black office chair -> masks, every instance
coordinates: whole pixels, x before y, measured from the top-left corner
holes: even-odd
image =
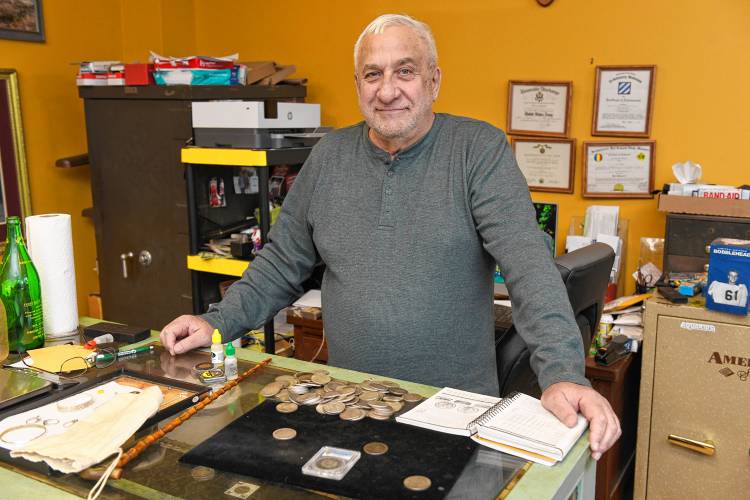
[[[615,256],[611,247],[602,243],[596,243],[557,257],[555,261],[567,290],[575,318],[581,333],[585,352],[588,351],[592,338],[602,313],[604,298]],[[537,397],[542,396],[536,375],[530,367],[530,353],[525,342],[512,325],[508,330],[496,330],[496,350],[500,395],[504,396],[516,390]]]

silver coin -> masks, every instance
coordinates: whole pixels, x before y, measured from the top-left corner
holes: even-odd
[[[215,476],[215,470],[211,468],[203,466],[197,466],[191,469],[191,477],[197,481],[207,481],[213,479]]]
[[[372,401],[377,400],[380,398],[380,394],[378,392],[374,391],[370,391],[364,390],[359,396],[361,400],[368,401]]]
[[[378,420],[387,420],[391,417],[388,415],[384,415],[377,413],[373,410],[372,410],[367,413],[368,418],[369,417]]]
[[[375,442],[370,442],[364,445],[363,450],[367,454],[376,456],[385,454],[389,449],[388,445],[384,443],[373,441]]]
[[[315,466],[321,469],[326,470],[331,470],[339,468],[343,466],[344,462],[342,459],[334,457],[322,457],[315,462]]]
[[[360,409],[352,408],[348,408],[338,415],[342,420],[357,421],[363,419],[366,415],[364,411]]]
[[[297,433],[295,429],[289,428],[280,428],[275,430],[272,434],[274,439],[281,440],[290,440],[296,437]]]
[[[331,415],[338,414],[342,413],[347,407],[342,403],[337,401],[332,401],[323,405],[323,409],[326,413]]]
[[[403,483],[406,488],[413,491],[424,491],[430,488],[431,484],[431,481],[428,477],[420,475],[413,475],[404,479]]]
[[[291,413],[297,411],[298,407],[298,405],[294,403],[290,402],[283,402],[285,403],[280,403],[276,405],[276,411],[282,413]]]
[[[313,382],[320,385],[324,385],[330,382],[331,382],[331,378],[329,375],[325,374],[316,373],[312,375],[311,380]]]
[[[274,396],[282,390],[282,384],[277,382],[272,382],[263,387],[260,392],[264,397],[270,397]]]
[[[275,381],[280,383],[284,383],[287,385],[285,386],[291,385],[297,383],[297,379],[294,377],[290,375],[280,375],[275,378]]]

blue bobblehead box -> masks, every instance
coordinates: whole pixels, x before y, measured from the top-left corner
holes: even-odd
[[[705,289],[706,308],[734,314],[747,315],[748,311],[748,288],[750,284],[750,241],[727,238],[719,238],[712,241],[710,246],[709,267],[706,291]]]

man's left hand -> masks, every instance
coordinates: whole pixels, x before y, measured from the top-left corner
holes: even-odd
[[[541,400],[543,406],[569,427],[574,427],[579,412],[588,420],[590,431],[589,437],[592,456],[596,461],[610,448],[621,435],[620,423],[609,402],[595,390],[589,387],[567,382],[559,382],[549,386],[543,393]]]

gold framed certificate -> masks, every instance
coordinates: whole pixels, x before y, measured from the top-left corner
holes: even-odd
[[[591,198],[652,198],[654,175],[655,141],[639,141],[637,142],[583,142],[583,153],[584,170],[583,179],[583,196]]]
[[[574,187],[575,139],[543,138],[527,138],[513,137],[511,142],[519,168],[525,176],[530,191],[573,193]]]
[[[568,137],[570,112],[572,89],[572,82],[560,81],[515,81],[509,80],[507,133],[511,135],[523,135],[561,137]]]
[[[652,65],[643,66],[596,66],[596,79],[594,109],[592,125],[592,135],[604,136],[642,137],[646,138],[650,136],[656,66]]]

